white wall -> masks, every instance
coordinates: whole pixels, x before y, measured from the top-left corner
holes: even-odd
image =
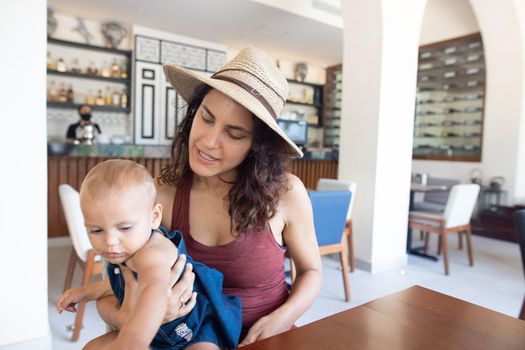
[[[517,129],[519,134],[518,139],[517,152],[518,150],[517,159],[516,183],[515,194],[515,202],[525,204],[525,117],[521,116]],[[514,1],[516,8],[516,14],[518,18],[519,30],[521,34],[520,39],[521,47],[525,48],[525,25],[525,2],[521,1]],[[521,108],[522,114],[524,114],[525,108],[525,89],[522,89],[521,96]],[[525,67],[525,56],[522,52],[521,57],[521,63],[522,67]]]
[[[479,31],[479,27],[476,19],[468,0],[428,0],[425,8],[423,21],[421,30],[420,45],[423,45],[469,34]]]
[[[34,0],[13,1],[1,1],[0,6],[0,40],[2,47],[0,62],[2,81],[0,85],[0,100],[3,128],[0,144],[0,157],[3,163],[0,179],[0,275],[2,279],[0,290],[0,346],[49,336],[48,318],[47,271],[47,230],[46,119],[45,115],[46,101],[46,77],[45,73],[46,41],[46,2]]]
[[[468,34],[475,29],[472,17],[476,17],[484,45],[486,69],[486,91],[481,162],[455,162],[418,160],[413,162],[413,172],[426,172],[438,177],[446,177],[469,181],[471,172],[475,169],[481,169],[485,185],[495,176],[503,176],[506,180],[504,187],[508,192],[507,204],[511,205],[518,202],[525,203],[525,163],[523,150],[525,133],[523,99],[524,64],[523,51],[524,30],[518,22],[519,16],[523,19],[524,8],[521,1],[503,0],[498,2],[497,7],[493,2],[481,0],[470,0],[470,8],[466,0],[458,1],[429,0],[422,31],[422,40],[432,39],[441,40]],[[439,27],[438,23],[448,23]],[[457,30],[456,34],[452,33],[452,29]]]
[[[345,180],[357,181],[359,187],[353,214],[356,256],[360,267],[375,272],[406,264],[406,242],[409,184],[411,165],[414,103],[416,88],[416,71],[420,29],[425,1],[415,2],[408,0],[393,2],[376,0],[372,1],[350,0],[343,2],[344,35],[343,82],[343,99],[341,127],[341,141],[338,178]]]
[[[335,27],[342,28],[343,24],[342,16],[334,13],[341,9],[341,3],[347,0],[289,0],[285,1],[279,0],[252,0],[260,3],[278,8],[290,12],[294,14],[313,19],[315,20]],[[333,12],[324,10],[329,7]],[[313,3],[317,2],[317,4]]]

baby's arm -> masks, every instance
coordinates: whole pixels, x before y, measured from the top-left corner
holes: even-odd
[[[77,312],[76,305],[77,303],[91,301],[96,300],[104,296],[112,294],[111,286],[107,278],[100,281],[93,283],[87,285],[82,287],[69,289],[63,293],[56,303],[57,310],[60,314],[65,310],[72,312]]]
[[[161,236],[161,240],[157,242],[150,242],[139,250],[133,257],[132,265],[128,264],[131,267],[138,273],[138,281],[137,300],[129,318],[122,327],[114,345],[118,348],[126,348],[126,346],[131,345],[135,348],[147,348],[153,339],[161,325],[166,311],[170,289],[170,270],[177,256],[177,249],[173,243]]]

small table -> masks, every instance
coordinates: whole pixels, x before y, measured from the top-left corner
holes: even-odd
[[[402,291],[373,301],[255,343],[242,348],[244,350],[261,350],[265,349],[280,350],[359,349],[376,350],[393,349],[445,349],[449,350],[480,349],[525,349],[525,322],[479,306],[418,286],[414,286]]]
[[[443,185],[424,185],[412,182],[410,192],[409,211],[413,211],[414,207],[414,201],[415,193],[422,192],[422,193],[435,192],[441,192],[448,191],[448,187]],[[414,255],[429,259],[436,261],[439,259],[436,256],[430,255],[423,252],[424,247],[412,247],[412,229],[408,226],[407,235],[407,247],[406,249],[408,254]]]

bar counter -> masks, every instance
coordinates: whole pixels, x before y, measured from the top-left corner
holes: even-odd
[[[87,172],[98,163],[108,159],[117,158],[130,159],[145,166],[153,176],[159,175],[162,168],[167,165],[171,147],[160,145],[151,146],[127,144],[119,145],[107,144],[85,145],[78,145],[53,142],[48,142],[48,237],[67,236],[68,232],[58,194],[58,188],[60,184],[66,183],[78,190]],[[337,170],[338,164],[336,152],[305,152],[305,156],[300,159],[293,159],[291,163],[291,172],[298,176],[308,189],[315,189],[318,178],[337,178]]]

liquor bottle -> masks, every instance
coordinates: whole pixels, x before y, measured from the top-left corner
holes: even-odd
[[[96,75],[98,74],[98,70],[95,66],[93,61],[91,59],[87,68],[87,72],[85,72],[89,75]]]
[[[116,90],[113,91],[112,100],[112,105],[115,107],[120,107],[121,97],[120,93]]]
[[[81,72],[80,63],[79,65],[79,60],[78,58],[74,58],[72,61],[70,68],[70,71],[74,73],[80,74]]]
[[[102,77],[111,77],[111,73],[110,68],[106,61],[104,61],[102,66],[102,70],[101,73]]]
[[[56,70],[60,72],[65,72],[67,71],[67,67],[63,59],[61,58],[59,58],[56,64]]]
[[[100,89],[99,88],[98,93],[95,99],[95,104],[100,106],[104,106],[105,104],[105,100],[102,94],[102,89]]]
[[[89,105],[93,105],[96,104],[96,100],[94,96],[93,91],[94,90],[90,89],[87,96],[86,95],[85,103]]]
[[[120,104],[121,108],[127,108],[127,104],[128,98],[127,93],[125,89],[123,89],[120,98]]]
[[[109,85],[108,87],[107,85],[104,97],[105,103],[105,105],[110,106],[112,105],[112,96]]]
[[[112,64],[111,67],[111,76],[114,78],[119,78],[120,76],[120,69],[117,63],[117,61],[118,60],[114,59]]]
[[[54,70],[56,69],[56,65],[54,59],[52,57],[50,52],[48,50],[47,55],[47,70]]]
[[[126,79],[128,78],[127,67],[126,62],[124,61],[121,66],[120,74],[120,78],[122,79]]]
[[[58,102],[66,103],[67,101],[67,94],[64,83],[62,82],[60,85],[59,91],[58,94]]]
[[[66,99],[67,103],[73,103],[74,101],[74,93],[72,85],[70,84],[66,92]]]
[[[50,86],[48,90],[48,101],[52,102],[56,102],[58,99],[58,92],[54,80],[52,80],[50,84]]]

